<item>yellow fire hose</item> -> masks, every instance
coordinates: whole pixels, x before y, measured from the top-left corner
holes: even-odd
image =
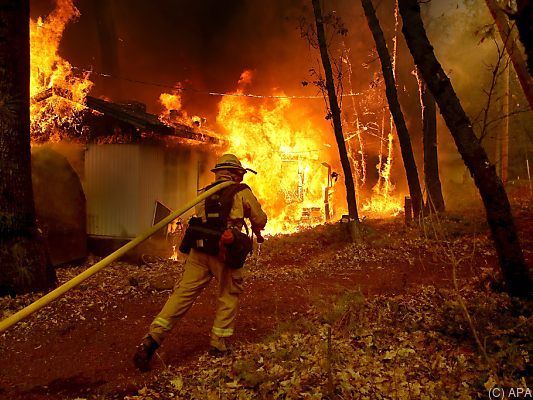
[[[142,234],[129,242],[114,252],[104,258],[83,272],[26,307],[0,322],[0,334],[9,328],[50,303],[101,270],[120,257],[144,241],[149,237],[164,227],[169,223],[187,211],[206,198],[220,190],[232,184],[234,182],[228,181],[219,184],[204,192],[188,203],[181,208],[175,211]]]

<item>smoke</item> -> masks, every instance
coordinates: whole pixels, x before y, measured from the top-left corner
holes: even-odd
[[[442,0],[429,2],[423,9],[429,37],[435,49],[436,54],[451,80],[465,110],[473,123],[474,129],[479,135],[481,121],[480,114],[487,105],[487,95],[498,56],[498,48],[503,48],[503,44],[484,0],[469,0],[450,2]],[[456,195],[457,184],[467,183],[473,185],[470,178],[442,119],[439,120],[439,139],[440,163],[443,179],[444,188]],[[531,112],[512,115],[509,119],[511,142],[509,164],[510,178],[526,177],[527,173],[525,169],[527,153],[532,151],[531,141],[527,136],[527,127],[533,123],[533,116]],[[510,114],[527,107],[527,103],[512,66],[510,63]],[[495,153],[498,145],[497,135],[503,128],[503,121],[492,125],[482,143],[493,163],[498,162]],[[503,114],[502,101],[504,95],[503,74],[498,78],[489,113],[489,120],[501,118]],[[506,57],[499,68],[501,73],[506,66]]]

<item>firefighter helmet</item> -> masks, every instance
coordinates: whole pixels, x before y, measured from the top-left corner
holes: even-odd
[[[247,171],[245,168],[243,168],[241,163],[235,155],[231,154],[223,154],[218,160],[215,166],[211,171],[214,172],[218,170],[227,169],[235,169],[239,170],[243,173]]]

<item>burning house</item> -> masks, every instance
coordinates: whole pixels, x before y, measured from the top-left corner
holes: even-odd
[[[196,195],[198,188],[210,179],[209,168],[214,162],[216,146],[222,143],[219,139],[186,125],[163,123],[155,115],[147,113],[143,105],[138,103],[118,104],[88,96],[86,100],[87,110],[82,122],[86,142],[68,142],[64,140],[45,146],[56,152],[56,159],[61,159],[65,156],[76,173],[76,178],[70,175],[68,181],[78,178],[86,202],[81,210],[79,196],[65,193],[63,208],[78,208],[69,212],[69,216],[51,215],[43,211],[49,209],[48,204],[37,204],[41,222],[50,238],[49,244],[52,261],[57,264],[84,257],[86,252],[84,241],[88,238],[89,250],[99,254],[105,254],[120,244],[137,236],[167,213]],[[59,186],[54,183],[57,176],[64,176],[56,172],[50,173],[45,186],[42,179],[36,192],[44,194],[40,198],[47,202],[55,196],[47,190]],[[40,146],[34,146],[34,159],[44,152]],[[80,232],[79,226],[87,227],[85,232]],[[69,168],[62,162],[63,170]],[[70,183],[73,188],[77,183]],[[77,225],[72,219],[78,220]]]
[[[103,90],[102,83],[116,82],[128,75],[92,71],[92,64],[84,68],[72,65],[58,52],[65,26],[79,17],[80,13],[71,1],[59,2],[45,18],[32,19],[30,23],[31,61],[31,134],[35,152],[39,143],[48,143],[65,156],[79,179],[85,200],[84,217],[78,219],[78,226],[84,225],[91,244],[123,241],[136,236],[157,219],[156,203],[164,210],[175,207],[196,194],[196,190],[210,181],[209,167],[217,150],[233,153],[245,164],[258,172],[258,176],[247,176],[245,182],[253,188],[269,218],[266,234],[290,233],[306,227],[338,219],[345,213],[345,193],[342,184],[335,185],[333,171],[340,168],[337,147],[328,122],[323,116],[323,105],[317,96],[294,96],[285,94],[277,82],[256,86],[256,71],[243,68],[232,88],[201,90],[187,77],[172,74],[173,85],[129,79],[143,89],[129,87],[128,95],[144,99],[152,110],[161,109],[160,115],[148,113],[144,105],[137,102],[119,103],[108,100],[123,97],[125,90]],[[373,121],[363,124],[358,115],[374,115],[369,108],[381,106],[371,93],[360,111],[352,96],[351,109],[346,111],[347,124],[356,130],[345,138],[361,204],[380,215],[389,215],[397,210],[400,196],[395,195],[391,179],[393,149],[392,126],[384,116],[381,123]],[[378,190],[371,190],[371,164],[378,160],[371,157],[372,146],[362,139],[379,139],[379,157],[377,168]],[[187,111],[208,115],[225,140],[224,149],[216,149],[221,140],[205,129],[205,118],[187,115]],[[370,200],[363,198],[363,191],[372,192]],[[217,96],[217,101],[204,101],[207,97]],[[88,94],[99,94],[100,98]]]
[[[126,136],[134,140],[118,143],[90,143],[85,150],[85,170],[84,177],[87,200],[87,233],[92,240],[101,239],[113,239],[126,240],[137,236],[156,221],[157,206],[174,209],[196,195],[203,182],[207,183],[210,166],[214,163],[213,145],[222,144],[219,139],[181,124],[168,125],[162,122],[154,115],[148,113],[141,105],[119,105],[102,100],[88,97],[86,106],[103,114],[113,128],[113,134],[121,136],[125,129]]]

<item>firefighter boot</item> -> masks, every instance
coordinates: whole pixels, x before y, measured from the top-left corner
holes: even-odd
[[[140,371],[145,372],[149,370],[149,364],[152,357],[159,345],[151,336],[147,336],[141,343],[138,347],[133,360],[135,365]]]
[[[220,337],[214,334],[211,334],[210,347],[209,354],[215,357],[220,357],[225,355],[229,353],[231,351],[230,350],[224,337]]]

